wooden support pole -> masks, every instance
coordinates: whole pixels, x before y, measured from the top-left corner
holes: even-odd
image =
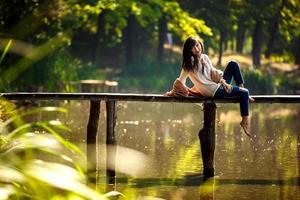
[[[107,127],[106,144],[108,148],[107,149],[107,168],[106,175],[108,179],[108,184],[115,184],[116,179],[115,170],[115,164],[116,152],[116,148],[113,146],[116,144],[115,133],[116,117],[117,119],[116,110],[116,101],[106,101],[107,122]]]
[[[205,177],[213,177],[214,175],[214,160],[215,140],[215,125],[216,107],[215,103],[204,103],[204,127],[199,132],[199,137],[200,141],[202,158],[203,162],[203,173]]]
[[[90,112],[89,119],[87,127],[87,152],[86,150],[87,158],[87,166],[88,178],[88,182],[96,183],[96,179],[97,159],[97,153],[96,155],[97,145],[96,139],[97,137],[98,125],[100,113],[100,105],[101,101],[93,100],[91,101],[90,102]]]

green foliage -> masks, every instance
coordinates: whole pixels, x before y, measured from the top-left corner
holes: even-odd
[[[191,17],[189,13],[184,11],[177,2],[165,2],[163,12],[168,16],[169,20],[169,29],[174,32],[181,37],[182,41],[184,41],[188,36],[195,35],[203,34],[205,35],[212,36],[213,35],[211,29],[207,26],[205,24],[204,20],[199,19]]]
[[[283,9],[281,13],[282,18],[281,23],[280,29],[281,33],[288,42],[290,42],[292,41],[294,37],[296,37],[300,35],[300,27],[299,29],[300,23],[300,14],[299,9],[300,11],[300,5],[299,1],[295,0],[287,0],[286,6]]]
[[[43,112],[60,112],[65,113],[66,109],[52,107],[38,108],[34,110],[22,111],[16,110],[14,105],[4,100],[0,100],[0,114],[1,119],[0,126],[0,175],[1,173],[0,181],[1,199],[55,199],[59,193],[59,199],[107,199],[84,184],[86,179],[80,166],[77,162],[72,159],[69,155],[80,155],[81,159],[85,159],[84,155],[76,146],[64,139],[58,131],[63,132],[69,130],[60,121],[54,120],[35,122],[30,122],[21,119],[33,114]],[[45,157],[58,159],[60,162],[51,162],[46,160]],[[61,153],[67,150],[69,154]]]
[[[279,75],[277,79],[278,79],[278,92],[281,94],[295,94],[295,93],[299,94],[300,90],[300,72],[298,71],[291,73],[286,73]]]
[[[215,50],[219,48],[220,34],[224,33],[224,42],[236,43],[234,37],[239,26],[243,26],[245,33],[245,40],[249,41],[255,20],[262,20],[264,27],[270,27],[273,18],[280,14],[279,27],[280,34],[277,34],[272,52],[280,60],[292,62],[297,60],[298,44],[296,38],[300,37],[299,1],[295,0],[278,1],[238,0],[231,1],[211,0],[207,1],[147,0],[142,1],[138,0],[65,0],[43,1],[29,0],[22,3],[15,1],[11,2],[1,1],[0,8],[1,38],[8,38],[0,41],[2,51],[0,61],[0,90],[5,91],[27,90],[30,85],[43,86],[44,91],[71,92],[76,91],[75,82],[81,79],[104,79],[105,74],[96,69],[94,62],[98,62],[96,67],[109,66],[110,62],[103,62],[113,60],[114,67],[124,70],[123,75],[120,79],[125,86],[136,86],[140,88],[152,88],[153,82],[158,85],[151,90],[160,91],[170,82],[156,76],[161,73],[153,73],[147,72],[153,65],[161,67],[166,75],[168,70],[171,74],[163,77],[176,77],[173,72],[177,66],[167,68],[163,66],[173,66],[173,62],[165,63],[153,63],[156,55],[152,53],[148,57],[144,55],[143,49],[149,49],[153,52],[157,48],[159,32],[159,22],[162,17],[167,21],[168,30],[173,36],[173,42],[177,45],[189,35],[201,35],[206,45]],[[124,66],[124,55],[124,42],[128,41],[124,34],[131,16],[135,19],[135,23],[131,30],[135,40],[133,47],[134,55],[147,63],[143,68],[147,73],[143,76],[144,71],[139,71],[137,66],[141,66],[141,61],[137,61],[129,66]],[[84,47],[77,59],[72,56],[76,47]],[[266,42],[271,36],[270,31],[263,31],[266,37],[262,49],[266,49]],[[141,74],[134,76],[127,71],[133,71],[137,69]],[[99,54],[98,61],[94,61],[94,53]],[[99,21],[100,14],[105,14],[101,23]],[[79,59],[90,59],[86,64]],[[25,44],[25,50],[16,43]],[[3,42],[11,39],[12,43]],[[20,13],[16,17],[15,13]]]
[[[6,46],[1,56],[0,60],[0,64],[1,64],[10,47],[12,42],[11,38],[6,45]]]
[[[119,81],[120,83],[121,89],[131,92],[138,90],[138,91],[149,92],[155,92],[162,93],[170,89],[174,80],[175,80],[180,72],[180,62],[166,62],[150,61],[147,59],[141,59],[133,64],[126,66],[120,75]]]
[[[269,75],[258,70],[251,70],[247,71],[243,71],[244,78],[246,85],[250,92],[250,94],[259,94],[263,95],[270,94],[274,94],[275,84],[274,79]]]
[[[30,63],[31,67],[23,73],[15,69],[12,71],[7,71],[3,72],[0,79],[2,83],[0,89],[9,91],[16,90],[23,91],[28,89],[33,86],[42,86],[44,91],[67,92],[73,92],[77,90],[77,81],[84,79],[104,79],[104,73],[100,71],[95,67],[88,63],[83,63],[78,59],[75,58],[69,53],[68,48],[61,48],[51,53],[49,56],[35,63]],[[23,74],[17,80],[13,81],[8,78],[8,74],[13,74],[14,77],[18,77],[18,74]],[[2,84],[6,81],[11,84]],[[13,87],[14,89],[10,88]]]
[[[157,26],[159,20],[162,15],[166,15],[168,19],[169,27],[170,31],[174,32],[184,40],[187,36],[194,35],[202,34],[207,35],[212,35],[211,29],[207,26],[206,26],[204,21],[190,16],[190,14],[182,9],[178,2],[170,1],[157,0],[153,1],[148,0],[143,2],[136,0],[124,0],[114,1],[99,1],[98,7],[103,11],[105,10],[109,12],[107,12],[106,23],[104,32],[109,33],[111,28],[115,34],[110,36],[117,40],[121,42],[120,38],[122,37],[122,31],[127,25],[127,20],[128,16],[133,15],[137,20],[139,24],[142,28]],[[106,3],[108,2],[112,4]]]

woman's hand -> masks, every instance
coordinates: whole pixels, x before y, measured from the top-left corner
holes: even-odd
[[[227,93],[231,93],[232,89],[232,86],[229,84],[225,83],[223,86]]]
[[[232,89],[232,85],[231,85],[227,83],[226,82],[223,78],[220,80],[220,82],[223,86],[227,93],[231,93]]]

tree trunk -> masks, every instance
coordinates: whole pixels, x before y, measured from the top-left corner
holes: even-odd
[[[261,49],[263,42],[263,24],[261,20],[262,19],[257,19],[256,22],[255,28],[253,32],[252,39],[252,51],[253,61],[253,65],[259,67],[261,63]]]
[[[222,65],[223,48],[223,45],[226,37],[226,33],[225,28],[221,28],[220,35],[219,48],[219,52],[218,65]]]
[[[164,54],[163,46],[166,40],[167,28],[167,22],[165,16],[162,16],[159,21],[159,34],[158,43],[157,56],[157,60],[162,61]]]
[[[134,39],[135,25],[135,17],[132,15],[130,15],[127,20],[127,26],[124,30],[123,45],[124,43],[125,49],[126,64],[131,64],[134,60],[134,43],[135,37]]]
[[[233,35],[231,35],[230,38],[230,43],[231,41],[230,46],[230,50],[233,52],[235,49],[235,40]]]
[[[245,36],[246,29],[244,23],[243,25],[243,20],[239,20],[238,25],[237,33],[236,38],[236,51],[239,53],[243,53],[243,48],[244,44]]]
[[[228,38],[225,38],[224,43],[224,51],[227,51],[228,49],[228,41],[229,43]]]
[[[298,44],[299,44],[300,40],[300,36],[298,36],[295,40],[295,49],[294,53],[295,59],[295,64],[299,65],[298,66],[299,71],[300,69],[300,48]]]
[[[269,28],[270,37],[267,45],[267,49],[265,54],[266,58],[270,58],[270,56],[272,52],[274,45],[275,40],[277,35],[279,31],[279,25],[280,21],[281,11],[285,5],[286,0],[282,0],[281,5],[280,5],[276,14],[270,21],[270,25],[271,24]]]
[[[93,42],[94,43],[90,46],[95,46],[93,58],[94,62],[96,65],[99,64],[100,57],[103,52],[105,52],[105,49],[106,45],[104,44],[105,40],[105,16],[107,12],[108,11],[103,10],[98,16],[97,27],[97,31],[94,40],[92,40]]]

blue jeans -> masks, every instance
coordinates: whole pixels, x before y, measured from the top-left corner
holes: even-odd
[[[218,98],[235,97],[239,97],[240,99],[240,110],[241,116],[248,116],[249,114],[249,92],[247,89],[243,88],[242,89],[237,86],[232,86],[232,90],[229,94],[227,92],[222,85],[221,85],[216,92],[214,96],[214,97]],[[230,83],[231,85],[232,79],[234,79],[237,85],[243,84],[244,82],[239,65],[236,61],[230,61],[227,66],[225,70],[224,69],[223,77],[229,85]]]

